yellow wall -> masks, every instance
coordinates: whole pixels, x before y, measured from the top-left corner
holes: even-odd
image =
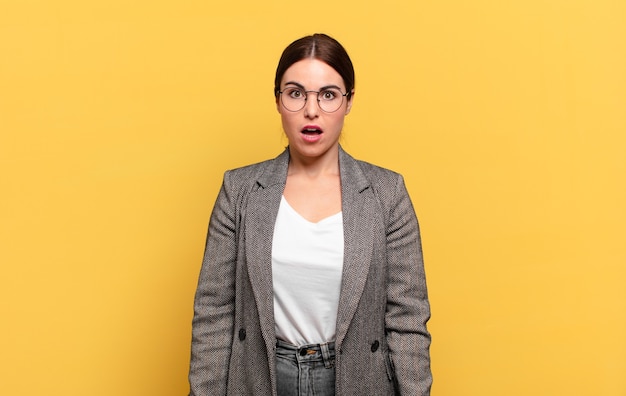
[[[0,395],[185,395],[193,298],[208,218],[224,170],[274,156],[285,144],[272,96],[273,71],[281,51],[291,40],[316,31],[326,32],[344,42],[358,70],[355,105],[347,120],[343,144],[353,155],[404,173],[421,222],[432,309],[434,396],[485,395],[626,395],[626,2],[614,0],[408,1],[365,2],[359,1],[274,2],[240,1],[0,0]]]

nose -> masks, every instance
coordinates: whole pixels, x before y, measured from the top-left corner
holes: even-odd
[[[319,108],[319,104],[317,98],[313,93],[309,93],[306,100],[304,108],[304,113],[305,117],[310,118],[315,118],[317,117],[320,110]]]

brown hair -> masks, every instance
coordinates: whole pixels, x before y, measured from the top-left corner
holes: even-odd
[[[355,85],[355,74],[352,62],[345,49],[338,41],[327,35],[319,33],[301,38],[293,42],[285,48],[279,61],[276,71],[274,91],[275,96],[279,95],[281,79],[288,68],[298,61],[308,58],[317,59],[327,64],[340,74],[343,79],[348,94],[346,98],[350,98]]]

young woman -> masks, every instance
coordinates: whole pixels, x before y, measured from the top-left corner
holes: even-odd
[[[275,89],[276,105],[290,146],[275,159],[227,172],[211,216],[205,253],[196,295],[190,373],[190,395],[429,395],[432,380],[429,355],[430,337],[426,325],[430,316],[418,223],[401,175],[353,158],[338,145],[344,121],[353,104],[355,79],[353,65],[343,46],[329,36],[317,34],[297,40],[285,48],[276,70]]]

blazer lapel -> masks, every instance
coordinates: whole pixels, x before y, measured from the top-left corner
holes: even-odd
[[[340,148],[340,166],[344,236],[344,264],[342,282],[338,309],[336,333],[336,344],[340,346],[357,307],[360,297],[363,292],[369,269],[373,247],[373,220],[372,211],[376,210],[376,203],[372,194],[364,193],[370,188],[370,183],[361,170],[357,162]]]
[[[275,345],[275,334],[273,310],[273,291],[271,257],[273,230],[285,184],[289,157],[287,150],[268,165],[257,181],[257,189],[250,193],[246,207],[250,209],[244,213],[245,235],[245,242],[247,265],[255,300],[259,313],[261,331],[269,352]]]

